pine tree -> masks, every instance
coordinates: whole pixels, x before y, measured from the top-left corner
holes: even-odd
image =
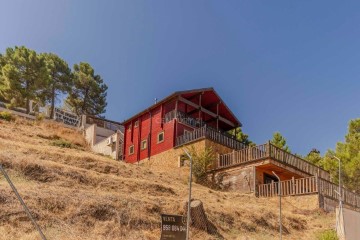
[[[107,92],[107,86],[99,75],[94,75],[94,69],[89,65],[91,64],[81,62],[80,64],[75,64],[73,73],[74,75],[74,86],[68,97],[66,101],[73,109],[77,114],[82,115],[80,114],[99,115],[105,113],[107,104],[106,100]]]
[[[14,48],[8,48],[4,56],[2,56],[2,64],[0,76],[0,94],[2,98],[13,105],[25,107],[28,114],[30,111],[29,106],[30,100],[41,101],[41,89],[46,88],[49,80],[44,59],[34,51],[23,46]]]
[[[323,159],[320,154],[320,151],[315,148],[314,148],[305,156],[305,160],[306,160],[318,166],[322,167],[323,165],[323,161],[322,161]]]
[[[287,144],[286,139],[279,133],[281,132],[276,132],[273,134],[273,138],[270,142],[274,145],[288,152],[291,152]]]
[[[228,134],[235,135],[235,131],[236,133],[236,134],[235,138],[246,146],[252,146],[256,144],[254,143],[250,140],[248,135],[244,133],[243,132],[241,128],[242,127],[238,127],[235,129],[233,129],[227,132],[230,133]]]
[[[333,156],[336,156],[341,159],[342,179],[343,184],[347,187],[360,193],[360,184],[359,186],[360,178],[360,118],[349,121],[348,132],[345,137],[345,141],[337,143],[335,151],[329,149],[323,160],[325,169],[330,171],[331,175],[336,182],[338,181],[338,160],[334,159]]]
[[[54,114],[54,110],[56,98],[60,93],[65,94],[70,92],[72,88],[73,84],[71,70],[68,65],[65,61],[55,54],[51,53],[46,53],[41,55],[45,58],[46,66],[49,76],[49,83],[48,87],[44,93],[45,100],[51,104],[50,118],[53,118]]]

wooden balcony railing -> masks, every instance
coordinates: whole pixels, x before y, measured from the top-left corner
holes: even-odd
[[[263,159],[270,158],[293,167],[299,170],[314,176],[316,175],[324,179],[330,180],[329,172],[326,171],[313,164],[308,162],[297,156],[287,152],[275,146],[270,143],[266,143],[266,144],[250,147],[218,156],[218,159],[215,160],[213,167],[213,169],[217,169],[229,167],[251,161],[259,160]]]
[[[339,199],[338,189],[338,185],[324,179],[315,176],[311,177],[296,179],[286,180],[280,182],[282,190],[282,196],[290,196],[310,194],[317,193],[325,197],[335,200]],[[273,197],[279,195],[279,182],[273,182],[268,184],[259,184],[257,187],[257,193],[256,193],[258,197]],[[359,195],[344,188],[341,188],[341,194],[343,203],[351,206],[356,208],[360,208],[360,195]]]
[[[220,132],[217,131],[211,128],[205,126],[200,128],[199,128],[189,133],[187,133],[176,138],[176,147],[179,146],[198,140],[202,138],[206,138],[211,140],[215,142],[236,150],[245,148],[244,144],[240,142],[235,139],[229,137]]]
[[[315,193],[319,192],[318,191],[318,181],[317,177],[309,177],[307,178],[293,179],[280,182],[281,186],[281,188],[282,196],[286,196],[301,195]],[[258,185],[257,192],[257,196],[262,197],[269,197],[278,196],[279,194],[279,182],[272,182],[273,183],[266,184],[262,184]]]
[[[284,163],[294,167],[302,171],[314,176],[318,176],[321,178],[330,180],[330,173],[326,171],[311,163],[297,156],[275,146],[269,143],[269,153],[270,157]]]
[[[324,196],[331,198],[335,200],[339,199],[338,189],[338,185],[324,179],[319,178],[319,193]],[[357,208],[360,208],[360,195],[357,194],[347,189],[341,187],[341,191],[342,201],[347,204]]]

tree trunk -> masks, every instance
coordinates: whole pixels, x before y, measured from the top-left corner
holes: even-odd
[[[52,90],[51,103],[51,107],[50,118],[53,119],[54,117],[54,113],[55,97],[55,87],[53,84]]]
[[[192,225],[197,228],[202,230],[208,232],[208,220],[201,201],[194,199],[196,200],[191,200],[190,207],[191,225]],[[188,205],[188,202],[186,202],[184,206],[184,209],[187,214]]]

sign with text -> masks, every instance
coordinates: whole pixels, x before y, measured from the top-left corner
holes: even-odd
[[[179,215],[178,215],[161,214],[161,239],[159,240],[185,240],[186,238],[186,217]]]

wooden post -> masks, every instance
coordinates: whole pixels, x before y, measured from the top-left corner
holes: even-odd
[[[294,177],[292,177],[291,184],[291,195],[295,195],[295,181]]]
[[[217,114],[216,119],[216,129],[218,132],[219,128],[219,104],[217,104],[217,109],[216,116]]]
[[[271,144],[269,139],[267,146],[268,147],[267,151],[268,149],[267,153],[269,158],[271,157]]]

